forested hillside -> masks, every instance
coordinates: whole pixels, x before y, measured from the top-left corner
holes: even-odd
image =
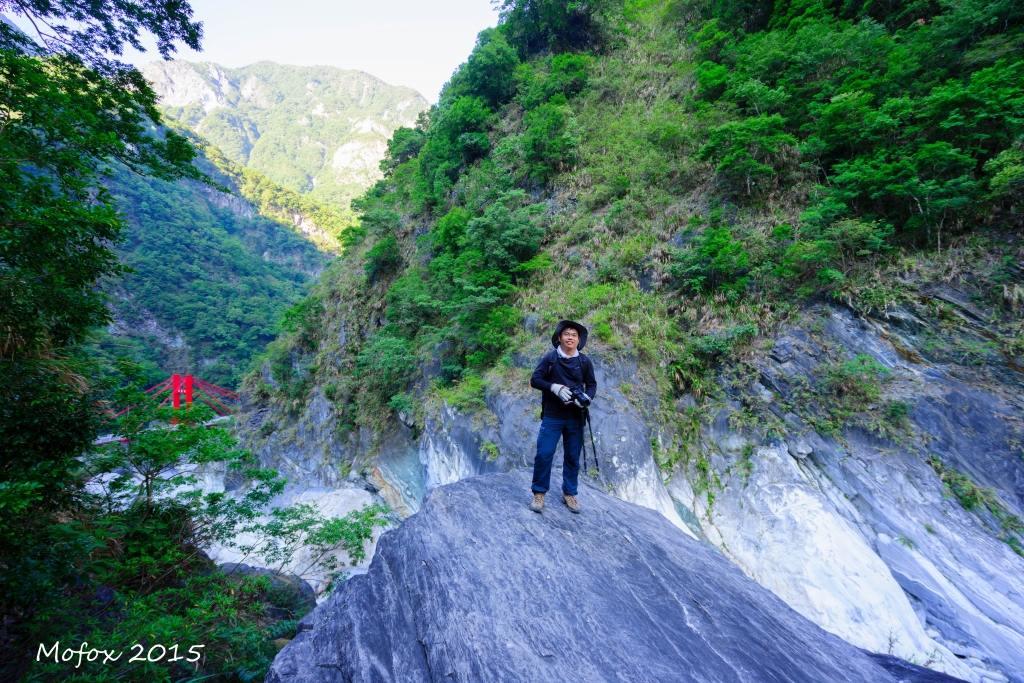
[[[126,241],[117,248],[123,263],[133,271],[109,286],[113,325],[96,333],[95,351],[109,368],[117,357],[127,357],[144,366],[153,385],[172,372],[191,372],[217,384],[234,388],[248,369],[251,358],[279,333],[282,314],[306,293],[306,286],[340,250],[336,235],[349,223],[347,214],[275,185],[257,172],[234,165],[213,148],[207,148],[203,166],[215,181],[231,191],[227,193],[197,182],[169,182],[120,170],[107,184],[128,226]]]
[[[655,0],[506,0],[498,28],[486,30],[421,123],[395,132],[382,167],[385,177],[353,204],[362,220],[342,237],[348,248],[296,310],[295,328],[270,345],[265,361],[245,381],[248,404],[242,439],[263,462],[318,486],[365,478],[403,515],[417,511],[426,490],[475,474],[530,466],[539,415],[527,381],[557,319],[572,318],[590,326],[588,349],[607,382],[595,402],[597,449],[604,459],[589,478],[627,500],[654,507],[718,549],[816,623],[866,649],[890,652],[973,681],[985,673],[1020,682],[1024,638],[1014,585],[1024,573],[1024,427],[1024,223],[1019,209],[1024,190],[1024,8],[1011,1],[864,4]]]
[[[407,87],[389,85],[368,74],[326,66],[302,67],[260,62],[236,70],[209,63],[168,62],[158,60],[141,68],[159,96],[166,116],[196,130],[224,152],[232,161],[258,170],[282,186],[343,208],[381,176],[378,167],[394,128],[412,125],[428,104],[420,94]]]

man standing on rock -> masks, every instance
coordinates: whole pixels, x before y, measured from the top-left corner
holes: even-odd
[[[554,349],[541,358],[530,380],[531,386],[542,391],[542,421],[538,437],[532,488],[534,496],[530,509],[538,513],[542,512],[545,496],[549,488],[552,463],[558,440],[562,439],[564,453],[563,470],[562,499],[572,513],[579,513],[582,509],[576,498],[578,489],[579,457],[583,443],[583,406],[574,396],[574,391],[584,394],[587,401],[596,394],[597,386],[592,363],[580,352],[586,344],[588,332],[584,326],[571,320],[561,320],[551,338]]]

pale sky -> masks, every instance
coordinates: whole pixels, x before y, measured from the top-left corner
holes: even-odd
[[[295,65],[323,65],[362,70],[392,84],[413,87],[431,102],[436,102],[440,88],[471,51],[478,31],[496,24],[498,14],[490,0],[295,0],[285,2],[265,0],[191,0],[195,19],[204,22],[203,52],[179,49],[178,58],[190,61],[209,61],[235,68],[263,60]],[[124,55],[124,61],[141,64],[160,58],[154,50]],[[16,16],[8,16],[21,27],[30,28]]]

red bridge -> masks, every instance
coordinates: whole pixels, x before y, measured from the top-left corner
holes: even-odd
[[[169,378],[144,392],[155,400],[167,393],[159,405],[164,406],[170,400],[175,409],[180,409],[183,399],[186,406],[190,406],[196,397],[211,407],[218,416],[205,424],[209,426],[222,422],[234,411],[222,401],[236,402],[240,399],[237,394],[231,391],[203,381],[191,375],[174,374]],[[94,442],[95,447],[105,445],[118,441],[127,441],[111,434],[98,437]],[[127,409],[116,414],[121,416]]]
[[[206,403],[220,416],[230,415],[233,411],[221,400],[235,402],[239,400],[238,395],[231,391],[203,381],[191,375],[175,374],[163,382],[149,389],[145,393],[155,399],[167,393],[159,405],[163,406],[170,400],[174,408],[180,408],[183,400],[186,406],[191,404],[196,397]]]

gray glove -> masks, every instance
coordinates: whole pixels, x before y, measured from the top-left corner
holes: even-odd
[[[555,383],[553,383],[550,390],[564,402],[569,403],[572,399],[572,395],[571,391],[567,386]]]

